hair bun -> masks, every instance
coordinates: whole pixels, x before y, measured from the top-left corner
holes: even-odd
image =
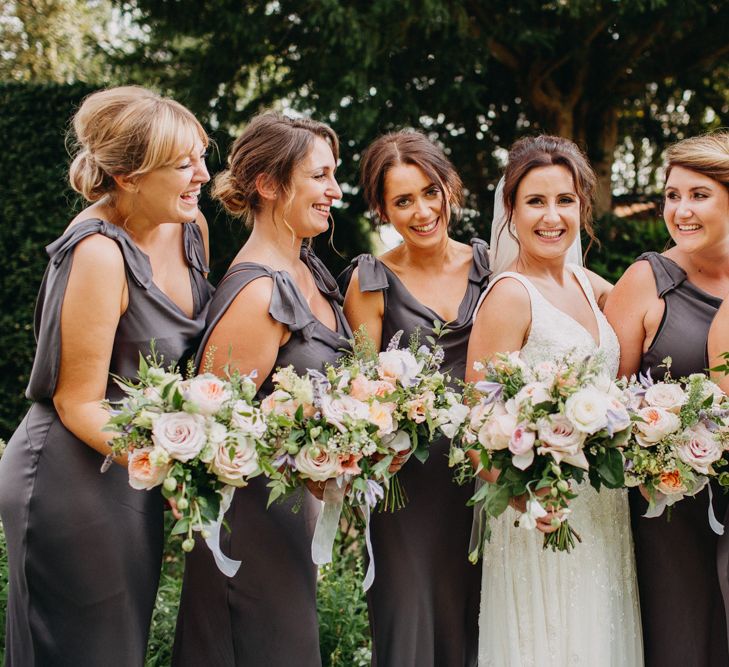
[[[231,215],[237,217],[245,217],[250,211],[250,203],[244,195],[241,188],[237,184],[233,175],[229,168],[222,171],[215,177],[211,192],[213,198],[219,200],[227,212]]]
[[[113,179],[101,168],[87,149],[82,149],[75,157],[70,167],[69,178],[72,188],[83,196],[87,201],[94,202],[102,198],[113,186]]]

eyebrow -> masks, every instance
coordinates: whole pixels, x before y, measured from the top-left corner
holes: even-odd
[[[419,192],[424,192],[434,187],[440,187],[436,183],[432,182],[430,184],[422,188]],[[408,196],[412,196],[412,193],[408,192],[404,192],[406,193],[401,193],[391,196],[391,199],[396,199],[402,197]]]
[[[524,198],[535,197],[541,197],[545,196],[544,193],[532,193],[530,194],[526,194],[525,193]],[[559,193],[555,196],[562,196],[566,195],[577,196],[575,192],[573,191],[569,191],[565,192]]]
[[[694,186],[689,188],[689,193],[697,190],[706,190],[713,191],[712,185],[700,185]],[[671,190],[678,190],[677,186],[666,186],[665,189],[666,191]]]

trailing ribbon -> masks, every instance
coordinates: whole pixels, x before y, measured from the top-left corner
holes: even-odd
[[[219,570],[228,577],[233,577],[237,572],[242,562],[230,558],[223,553],[220,546],[220,534],[222,523],[224,516],[231,504],[235,488],[231,486],[225,486],[220,490],[221,502],[217,520],[213,523],[205,524],[204,529],[208,531],[208,535],[205,539],[206,544],[212,553]]]
[[[375,567],[374,558],[371,540],[370,525],[370,509],[369,505],[365,503],[362,507],[365,520],[365,536],[368,558],[368,568],[363,583],[363,588],[365,592],[368,591],[374,581],[375,575]]]
[[[312,561],[319,566],[331,562],[334,541],[338,527],[343,505],[343,501],[347,486],[346,481],[343,476],[327,480],[324,487],[323,504],[317,520],[311,547]]]
[[[718,521],[715,515],[713,507],[713,493],[710,483],[708,487],[709,494],[708,513],[708,517],[710,526],[715,533],[720,536],[724,534],[724,525]]]

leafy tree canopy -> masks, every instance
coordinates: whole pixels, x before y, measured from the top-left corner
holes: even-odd
[[[630,0],[520,0],[508,3],[495,0],[275,0],[268,2],[231,0],[135,0],[151,35],[141,47],[145,72],[221,127],[236,128],[260,108],[283,103],[332,123],[344,141],[343,180],[354,184],[356,161],[364,145],[381,132],[406,125],[422,128],[445,146],[465,180],[474,212],[489,213],[492,195],[485,185],[496,181],[504,149],[521,134],[546,131],[573,138],[585,147],[601,179],[602,211],[608,206],[615,151],[632,157],[636,169],[618,174],[626,191],[650,188],[651,177],[640,179],[639,163],[652,167],[667,141],[719,124],[729,109],[724,76],[729,69],[729,48],[724,27],[729,23],[729,3],[708,1]],[[354,196],[350,204],[352,214],[363,206]]]

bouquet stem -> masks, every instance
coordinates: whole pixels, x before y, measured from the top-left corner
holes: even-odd
[[[408,501],[407,495],[397,475],[390,479],[386,489],[385,495],[379,505],[379,511],[384,512],[394,512],[404,507]]]
[[[582,541],[580,536],[569,524],[568,520],[563,520],[560,524],[559,528],[555,531],[544,535],[543,549],[551,548],[554,551],[561,551],[569,553],[575,547],[577,543]]]

